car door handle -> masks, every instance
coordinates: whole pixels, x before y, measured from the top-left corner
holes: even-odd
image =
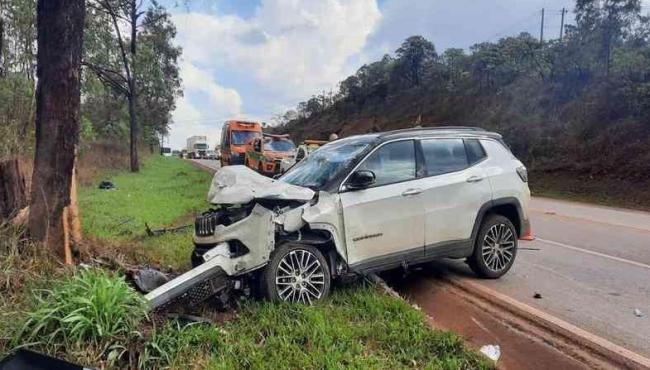
[[[471,176],[465,180],[469,183],[474,183],[482,181],[484,179],[483,177],[474,175],[475,176]]]
[[[401,195],[403,196],[407,196],[416,195],[422,192],[422,189],[416,188],[411,188],[413,189],[408,189],[404,191]]]

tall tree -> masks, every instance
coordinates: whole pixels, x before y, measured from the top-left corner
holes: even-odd
[[[109,15],[111,19],[120,56],[121,70],[117,71],[110,66],[103,66],[94,64],[89,61],[83,62],[99,76],[101,80],[126,97],[128,103],[129,121],[130,165],[132,173],[139,171],[138,140],[140,136],[141,126],[138,122],[139,94],[142,74],[138,70],[141,66],[139,62],[138,53],[140,42],[141,30],[161,21],[169,23],[167,13],[158,5],[156,1],[152,1],[152,8],[149,12],[142,10],[144,1],[134,0],[94,0],[88,4],[95,9]],[[122,35],[123,25],[127,25],[129,35]],[[159,31],[166,31],[164,25]],[[175,28],[171,34],[175,34]]]
[[[413,86],[419,86],[422,80],[424,70],[426,65],[432,62],[437,57],[434,45],[422,36],[411,36],[405,40],[403,44],[395,51],[398,58],[398,66],[397,71]]]
[[[108,82],[115,88],[123,93],[126,97],[128,102],[129,124],[130,166],[132,172],[139,172],[138,144],[139,128],[137,120],[137,78],[135,62],[137,50],[138,21],[145,12],[138,10],[142,3],[135,0],[95,0],[91,5],[97,9],[104,12],[110,16],[121,56],[122,71],[117,71],[101,66],[86,64],[99,75],[101,79]],[[127,23],[130,36],[128,40],[122,33],[121,23]]]
[[[50,248],[60,253],[63,249],[63,209],[70,203],[70,193],[76,146],[78,142],[80,119],[80,104],[81,66],[85,1],[81,0],[37,0],[37,40],[38,46],[37,61],[36,120],[36,146],[31,191],[31,201],[29,221],[29,230],[31,237],[46,244]]]

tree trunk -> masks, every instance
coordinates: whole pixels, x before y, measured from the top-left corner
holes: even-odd
[[[80,122],[80,83],[83,29],[85,12],[85,0],[37,0],[37,40],[38,44],[37,63],[36,122],[36,142],[34,168],[32,179],[29,225],[30,236],[35,240],[42,242],[61,256],[63,252],[63,209],[70,203],[70,188],[75,155],[75,149],[78,142]]]
[[[138,143],[138,128],[136,118],[136,112],[135,89],[135,83],[130,83],[131,87],[131,91],[128,100],[129,117],[130,131],[130,166],[132,172],[139,172]]]
[[[139,133],[136,114],[137,101],[136,64],[137,19],[138,17],[136,6],[136,0],[131,0],[131,38],[130,43],[131,65],[131,74],[129,82],[129,100],[128,98],[129,108],[130,136],[130,163],[132,172],[139,172],[138,139]]]
[[[4,43],[4,21],[2,17],[2,14],[0,14],[0,77],[4,77],[4,55],[3,51]]]
[[[22,209],[27,206],[27,201],[24,177],[19,168],[19,163],[17,159],[11,159],[0,162],[0,219],[6,220],[16,215]]]

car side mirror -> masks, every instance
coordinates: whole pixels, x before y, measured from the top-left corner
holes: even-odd
[[[360,170],[353,173],[348,180],[346,184],[346,187],[351,190],[358,190],[367,188],[375,183],[376,178],[374,172],[367,170]]]

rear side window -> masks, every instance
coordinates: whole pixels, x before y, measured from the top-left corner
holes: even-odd
[[[437,175],[461,170],[468,167],[468,159],[464,144],[462,139],[430,139],[421,141],[422,149],[425,161],[425,166],[428,176]]]
[[[468,160],[470,165],[474,164],[480,161],[486,157],[486,154],[484,149],[480,143],[478,139],[466,139],[465,144],[467,151]]]
[[[386,144],[379,148],[366,159],[359,168],[361,170],[372,170],[376,177],[375,186],[379,186],[404,181],[415,179],[416,175],[416,168],[414,142],[411,140],[406,140]]]

